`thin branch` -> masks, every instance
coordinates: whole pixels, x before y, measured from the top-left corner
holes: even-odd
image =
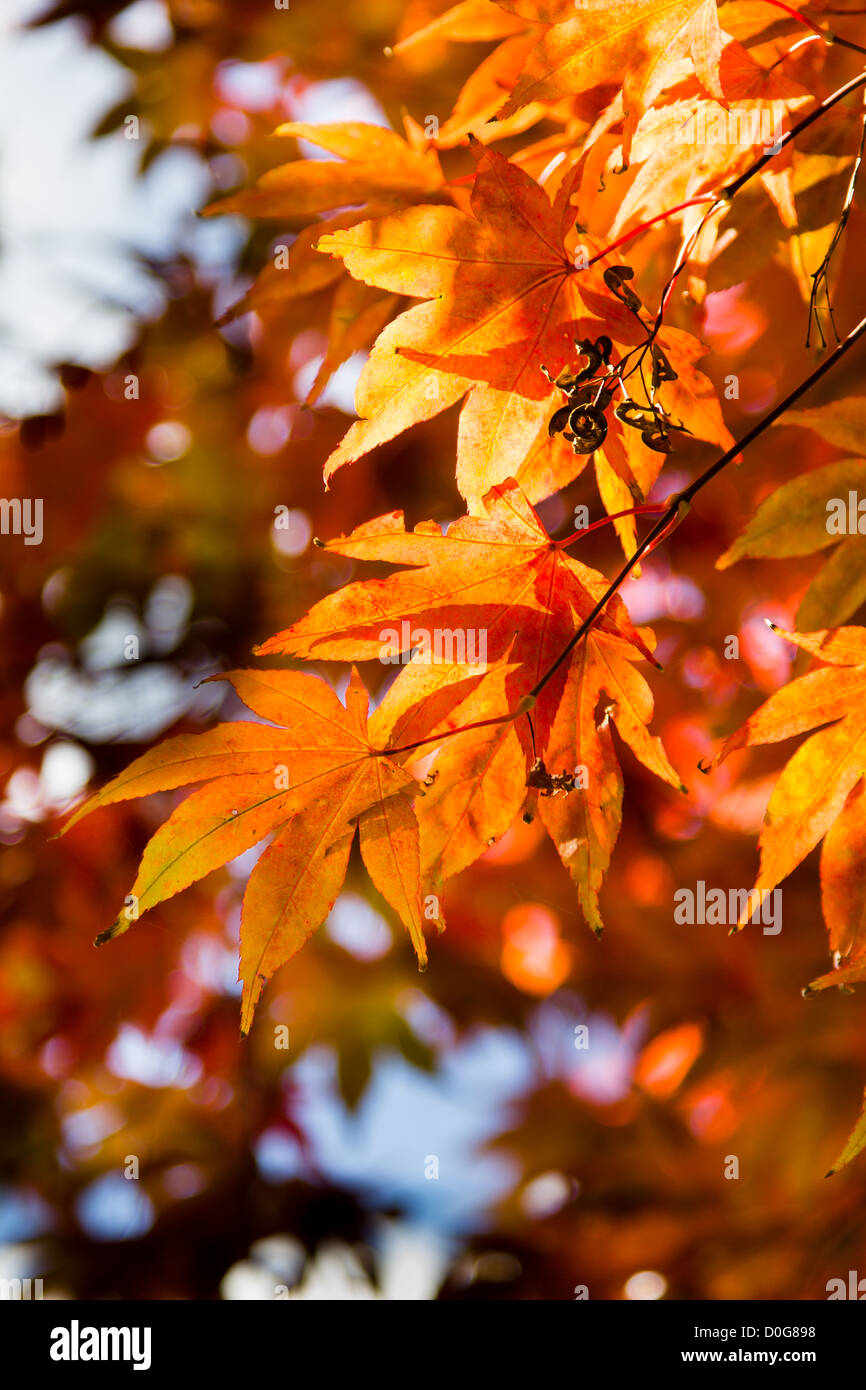
[[[810,347],[811,332],[813,316],[821,338],[822,349],[827,345],[820,319],[818,300],[820,289],[823,283],[829,319],[838,343],[839,336],[834,319],[829,287],[829,268],[834,254],[843,234],[849,218],[866,145],[866,112],[864,112],[858,151],[852,171],[840,218],[832,239],[818,270],[812,276],[812,288],[810,296],[809,313],[806,342],[806,349]]]
[[[728,201],[773,159],[785,149],[801,133],[808,128],[848,95],[866,85],[866,71],[863,71],[826,98],[815,108],[783,134],[778,141],[757,160],[741,175],[723,187],[720,197]]]

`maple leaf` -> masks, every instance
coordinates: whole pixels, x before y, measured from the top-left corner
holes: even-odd
[[[780,423],[803,426],[814,431],[833,446],[851,454],[866,455],[866,401],[859,397],[845,397],[822,406],[788,411]]]
[[[461,89],[448,120],[440,128],[436,142],[439,149],[448,149],[465,143],[468,136],[477,139],[483,144],[506,139],[521,133],[543,119],[566,119],[571,112],[540,102],[530,102],[508,118],[502,119],[497,115],[502,105],[503,93],[512,89],[518,81],[536,41],[537,34],[531,30],[510,36],[479,64]]]
[[[324,466],[326,481],[340,468],[416,423],[430,419],[466,396],[458,432],[457,486],[473,510],[490,487],[518,471],[563,399],[549,380],[575,365],[577,341],[609,337],[613,344],[631,347],[646,342],[649,330],[609,287],[599,265],[572,263],[565,240],[573,235],[575,211],[570,200],[579,170],[560,184],[554,203],[532,178],[510,161],[472,141],[478,167],[471,197],[472,216],[452,207],[419,206],[323,236],[320,248],[341,259],[352,276],[390,292],[429,300],[404,312],[382,332],[359,379],[356,401],[360,417]],[[708,382],[692,365],[703,350],[688,333],[666,329],[658,341],[684,382],[672,381],[686,407],[682,424],[698,436],[726,445],[731,442]]]
[[[842,826],[825,846],[822,867],[826,903],[830,903],[831,942],[849,944],[851,925],[844,920],[844,900],[851,895],[839,866],[847,856],[846,843],[859,838],[858,812],[845,813],[846,803],[866,771],[866,735],[861,718],[866,689],[866,628],[848,627],[805,634],[790,633],[769,623],[780,636],[816,657],[823,665],[777,690],[725,743],[705,771],[712,771],[734,751],[757,745],[777,742],[817,729],[795,752],[775,783],[759,838],[760,868],[753,892],[769,893],[794,869],[844,815]],[[751,904],[746,904],[736,928],[741,929],[749,919]]]
[[[484,143],[509,137],[522,131],[549,114],[549,105],[539,102],[526,105],[509,120],[493,120],[502,105],[503,93],[516,85],[527,57],[532,50],[541,31],[540,26],[516,14],[509,14],[493,0],[464,0],[395,44],[394,53],[399,56],[411,55],[413,59],[429,50],[435,54],[442,40],[461,43],[505,39],[472,72],[459,93],[450,117],[439,127],[435,143],[440,150],[465,142],[467,134],[472,134]]]
[[[471,865],[512,826],[526,800],[530,741],[526,720],[504,720],[487,727],[458,729],[477,718],[483,725],[484,715],[513,708],[526,681],[507,659],[512,653],[477,686],[464,682],[467,696],[452,708],[437,729],[452,734],[435,755],[429,774],[431,785],[424,799],[424,814],[420,817],[422,866],[425,873],[438,885]],[[391,688],[396,699],[407,696],[422,683],[436,688],[438,677],[409,665]]]
[[[492,488],[483,501],[483,515],[459,517],[444,535],[436,522],[422,522],[412,533],[405,530],[402,512],[387,514],[324,546],[327,551],[356,559],[383,561],[407,567],[385,578],[356,581],[319,601],[300,621],[254,648],[258,655],[284,654],[310,659],[395,661],[421,643],[421,633],[452,633],[450,661],[444,652],[429,667],[431,681],[450,682],[455,666],[462,672],[470,645],[466,633],[483,635],[485,660],[478,665],[481,672],[506,659],[516,667],[509,693],[518,704],[559,656],[579,623],[609,588],[604,576],[569,556],[561,543],[552,540],[513,478]],[[598,620],[598,630],[622,638],[654,664],[652,652],[631,622],[624,602],[615,594]],[[541,691],[535,715],[541,738],[545,738],[564,679],[564,673]]]
[[[414,52],[445,39],[454,42],[486,42],[502,38],[525,30],[529,23],[519,15],[508,14],[493,0],[462,0],[410,34],[394,46],[394,54]]]
[[[860,517],[855,504],[854,525],[850,527],[850,494],[860,495],[866,473],[866,458],[841,459],[788,480],[764,499],[743,531],[716,563],[721,570],[744,558],[780,559],[808,555],[832,546],[838,547],[810,581],[797,611],[797,627],[839,626],[852,616],[866,599],[866,538],[859,530]],[[844,401],[837,420],[827,426],[834,432],[831,442],[844,441],[850,447],[855,428],[845,423]],[[810,423],[814,412],[790,412],[786,423]]]
[[[584,917],[598,936],[603,928],[597,897],[619,833],[622,817],[623,777],[611,734],[611,723],[646,768],[681,792],[686,790],[657,737],[650,736],[647,726],[653,714],[653,698],[645,680],[632,664],[638,652],[619,640],[592,630],[574,651],[566,685],[544,756],[549,770],[581,770],[577,789],[567,794],[538,798],[541,817],[576,885]],[[603,696],[605,706],[600,721],[596,715]]]
[[[368,720],[368,695],[356,671],[352,673],[343,707],[330,687],[316,677],[291,671],[237,671],[209,679],[227,679],[251,710],[281,727],[252,722],[224,723],[205,733],[171,738],[139,758],[75,813],[64,830],[95,809],[118,801],[202,782],[208,784],[184,799],[147,844],[125,911],[97,940],[98,945],[126,932],[139,915],[276,833],[250,875],[242,906],[239,977],[243,983],[241,1027],[247,1033],[263,986],[274,972],[296,953],[329,912],[343,884],[356,823],[362,858],[375,885],[406,926],[422,969],[427,963],[418,825],[412,799],[424,790],[393,752],[392,706],[385,700]]]
[[[618,0],[595,0],[592,5],[576,7],[572,0],[497,0],[506,11],[549,24],[529,58],[522,77],[500,111],[505,118],[531,101],[548,101],[608,84],[621,85],[626,119],[623,149],[628,160],[631,140],[640,118],[669,82],[679,60],[688,55],[703,86],[714,98],[725,99],[718,75],[723,39],[719,25],[716,0],[632,0],[625,6]]]
[[[477,503],[490,486],[511,473],[549,417],[558,398],[540,369],[545,364],[555,375],[574,359],[574,334],[597,335],[605,326],[588,313],[578,292],[575,268],[565,254],[562,221],[566,206],[553,207],[544,191],[515,165],[473,143],[479,169],[472,191],[472,217],[455,208],[420,206],[322,238],[321,249],[341,258],[351,275],[390,291],[432,301],[406,310],[378,339],[357,387],[357,408],[361,417],[325,465],[326,480],[340,467],[420,421],[432,418],[473,390],[461,416],[458,450],[458,487],[467,500]],[[597,291],[619,316],[621,308],[605,290],[599,274],[592,272]]]
[[[717,567],[723,570],[742,558],[787,558],[807,555],[836,543],[840,534],[828,528],[828,503],[837,498],[844,499],[847,519],[848,495],[866,480],[866,459],[841,460],[807,472],[789,480],[773,491],[760,505],[744,530],[717,562]]]
[[[278,166],[262,175],[254,187],[219,200],[204,210],[206,215],[233,213],[257,218],[305,221],[324,211],[385,200],[400,202],[434,194],[442,189],[444,181],[436,150],[412,124],[407,125],[411,141],[388,128],[354,121],[321,125],[302,122],[287,122],[278,127],[275,135],[305,140],[339,157],[337,161],[298,159]]]
[[[429,662],[417,657],[400,674],[388,693],[394,704],[427,700],[459,678],[467,691],[436,727],[437,734],[452,734],[432,763],[438,778],[425,800],[421,835],[425,865],[438,881],[463,870],[510,826],[526,799],[527,725],[503,720],[489,727],[465,728],[516,711],[567,645],[576,628],[607,590],[607,581],[552,542],[514,479],[492,489],[484,501],[485,516],[459,518],[445,536],[434,522],[423,523],[407,533],[400,512],[361,526],[350,536],[328,543],[327,550],[356,559],[385,561],[410,567],[383,579],[359,581],[322,600],[296,624],[255,649],[261,656],[282,653],[311,659],[393,659],[419,645],[422,635],[438,632],[464,637],[460,650],[465,655],[469,630],[483,634],[486,662],[472,681],[464,658]],[[604,687],[609,695],[615,724],[640,758],[675,786],[682,784],[645,726],[652,713],[652,699],[624,653],[654,661],[645,637],[632,625],[622,601],[615,595],[598,619],[591,660],[602,673],[595,698]],[[566,663],[543,687],[532,710],[533,740],[546,757],[554,717],[560,732],[554,740],[552,768],[586,761],[579,756],[586,710],[581,706],[581,725],[564,732],[557,710],[568,677]],[[605,801],[602,778],[593,784],[589,799]],[[618,649],[597,648],[604,636],[618,640]],[[595,921],[592,890],[587,890],[588,918]]]
[[[609,232],[613,238],[662,208],[676,206],[702,192],[717,191],[752,162],[772,138],[777,138],[791,125],[787,115],[812,99],[801,85],[760,69],[738,45],[731,43],[723,50],[721,70],[726,102],[737,103],[732,111],[716,101],[707,100],[694,78],[677,84],[660,104],[644,116],[631,147],[629,165],[640,166],[618,208]],[[774,164],[760,177],[771,197],[780,196],[778,167]],[[625,153],[621,146],[611,151],[605,168],[613,173],[622,168]],[[737,82],[730,77],[735,57],[740,69]],[[752,84],[744,80],[749,73],[755,74]],[[708,225],[718,229],[718,217]]]
[[[341,266],[328,261],[314,249],[324,231],[352,226],[362,217],[388,212],[388,204],[365,204],[364,209],[316,222],[310,227],[302,228],[288,249],[289,266],[275,259],[265,264],[250,289],[220,317],[219,324],[227,323],[248,312],[254,311],[265,317],[284,308],[287,302],[333,288],[339,289],[348,278]],[[222,210],[219,205],[214,205],[203,215],[213,215]]]

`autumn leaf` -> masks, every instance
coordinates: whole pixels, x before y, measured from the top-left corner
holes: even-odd
[[[300,622],[261,645],[259,655],[287,654],[312,659],[393,659],[419,645],[425,632],[450,635],[449,651],[432,662],[416,657],[400,674],[388,693],[392,701],[427,699],[466,675],[467,633],[482,635],[486,660],[479,676],[435,731],[454,735],[434,758],[436,780],[423,806],[422,843],[425,862],[438,880],[449,878],[469,865],[508,828],[526,800],[528,745],[526,720],[489,722],[516,710],[557,659],[578,626],[606,590],[606,581],[552,543],[515,482],[493,488],[485,500],[486,517],[462,517],[443,535],[433,522],[406,533],[400,514],[380,518],[325,548],[348,557],[413,566],[382,580],[361,580],[322,600]],[[653,710],[649,688],[629,660],[653,657],[644,637],[633,627],[619,598],[613,599],[599,619],[595,631],[573,659],[570,681],[582,685],[577,714],[563,714],[566,666],[540,692],[532,712],[533,737],[551,772],[590,762],[590,790],[575,792],[564,817],[613,817],[617,832],[622,783],[615,756],[605,765],[596,745],[595,706],[605,690],[615,727],[649,769],[680,789],[682,782],[646,729]],[[550,802],[552,832],[577,882],[588,921],[599,926],[596,902],[600,872],[594,832],[559,834],[555,804]],[[565,841],[590,843],[590,850],[572,859]],[[593,688],[577,674],[590,660]],[[593,756],[580,756],[590,742]]]
[[[649,330],[605,283],[601,267],[572,260],[565,239],[573,238],[572,179],[561,184],[553,204],[534,180],[503,156],[472,143],[478,168],[472,194],[472,217],[455,208],[420,206],[322,237],[321,249],[341,258],[352,276],[390,292],[429,300],[402,313],[379,337],[359,380],[356,402],[360,417],[324,466],[327,480],[339,469],[418,422],[431,419],[469,394],[459,418],[457,484],[473,510],[491,486],[516,473],[563,400],[560,391],[551,389],[550,378],[576,366],[576,340],[608,336],[614,344],[631,347],[646,341]],[[713,390],[693,365],[702,350],[690,334],[666,328],[658,341],[679,377],[671,382],[682,425],[698,436],[726,446],[729,441]]]
[[[530,755],[530,741],[526,719],[508,720],[460,732],[460,725],[471,725],[476,716],[483,721],[484,713],[517,708],[521,679],[507,660],[448,714],[440,729],[451,733],[435,756],[430,770],[432,784],[426,795],[421,819],[421,848],[423,869],[438,885],[469,867],[505,834],[519,814],[527,798],[527,773]],[[391,689],[395,698],[400,698],[401,688],[410,692],[418,673],[410,665]]]
[[[538,797],[541,817],[576,885],[583,914],[596,935],[601,935],[603,924],[599,908],[599,893],[620,829],[622,817],[623,777],[612,737],[611,723],[635,755],[650,771],[680,791],[686,791],[678,774],[670,763],[659,739],[650,735],[647,728],[654,708],[650,687],[631,663],[638,653],[622,642],[594,631],[574,651],[566,684],[544,758],[549,772],[579,772],[575,791]]]
[[[842,398],[825,405],[804,409],[787,411],[782,423],[807,428],[817,433],[830,444],[843,451],[862,456],[866,454],[866,401],[856,396]]]
[[[658,104],[645,114],[635,135],[627,161],[636,172],[622,198],[609,231],[614,238],[663,207],[674,207],[703,192],[718,192],[790,127],[790,114],[813,102],[809,92],[781,69],[763,69],[738,44],[728,43],[721,54],[720,76],[725,102],[707,99],[703,88],[694,77],[677,83]],[[778,203],[788,193],[790,181],[774,161],[759,177],[770,197]],[[614,173],[624,163],[624,150],[620,144],[609,155],[605,168]],[[792,193],[785,206],[797,223]],[[714,218],[709,225],[718,229],[720,218]]]
[[[721,570],[744,558],[780,559],[808,555],[835,544],[838,548],[810,581],[797,612],[797,623],[805,629],[822,624],[829,626],[840,625],[852,616],[866,599],[866,539],[859,531],[860,516],[856,504],[851,528],[851,495],[857,498],[866,478],[866,462],[863,458],[842,459],[789,480],[764,499],[742,533],[716,563]]]
[[[578,624],[608,590],[605,577],[569,556],[562,545],[552,540],[513,479],[491,489],[483,503],[484,515],[458,518],[444,535],[436,523],[426,522],[407,533],[400,512],[384,516],[325,546],[325,550],[356,559],[383,561],[408,567],[386,578],[356,581],[320,601],[297,623],[256,647],[257,655],[290,655],[307,659],[395,661],[421,643],[423,634],[443,634],[443,646],[426,679],[445,684],[473,653],[480,672],[506,659],[517,668],[509,689],[515,708],[562,652]],[[615,595],[597,622],[598,631],[620,637],[652,662],[651,649],[631,623],[622,600]],[[559,681],[551,681],[540,694],[535,715],[540,738],[546,737],[564,679],[564,671]]]
[[[508,118],[499,118],[503,93],[515,85],[536,42],[536,33],[531,30],[513,35],[502,43],[473,71],[460,91],[451,114],[439,131],[436,144],[443,151],[464,143],[470,136],[484,144],[511,138],[522,133],[546,117],[558,115],[546,102],[530,102]]]
[[[315,677],[291,671],[236,671],[225,676],[252,711],[281,727],[250,722],[220,725],[207,733],[170,739],[141,757],[75,813],[65,829],[97,808],[122,800],[200,782],[207,784],[184,800],[147,844],[124,912],[97,940],[97,945],[123,934],[141,914],[277,832],[249,877],[241,918],[242,1032],[248,1032],[263,985],[304,943],[329,912],[344,880],[355,824],[359,825],[361,853],[371,878],[408,929],[421,967],[427,965],[418,824],[411,798],[424,791],[401,765],[401,754],[389,753],[389,707],[383,703],[368,722],[368,696],[356,672],[351,675],[344,708],[328,685]]]
[[[355,212],[321,221],[301,230],[290,246],[283,247],[283,256],[277,255],[262,268],[249,290],[222,315],[220,324],[229,322],[253,310],[264,317],[280,312],[288,302],[337,286],[347,279],[340,266],[328,261],[319,254],[315,247],[323,231],[351,226],[370,210],[368,204],[365,213]],[[385,209],[380,203],[376,210],[383,213]],[[216,213],[219,209],[216,205],[211,211]]]
[[[530,22],[517,15],[509,15],[493,0],[462,0],[396,44],[393,50],[395,54],[415,53],[443,40],[454,42],[486,42],[502,38],[526,29]]]
[[[859,1119],[841,1152],[826,1175],[828,1177],[832,1176],[848,1164],[866,1148],[866,1105]]]
[[[297,159],[267,171],[252,189],[246,189],[211,204],[205,211],[208,215],[231,214],[304,223],[322,212],[386,199],[398,202],[436,193],[442,188],[443,178],[435,148],[424,138],[413,144],[388,128],[355,122],[320,125],[289,121],[277,128],[277,136],[306,140],[335,155],[337,160]]]
[[[617,0],[598,0],[591,5],[575,7],[573,0],[553,0],[539,5],[532,0],[497,0],[507,12],[539,18],[549,24],[529,60],[523,76],[500,111],[506,117],[530,101],[549,100],[608,84],[622,85],[626,123],[623,149],[628,160],[630,142],[641,117],[670,80],[679,59],[688,55],[703,86],[714,98],[723,99],[718,70],[722,46],[716,0],[633,0],[625,7]]]
[[[844,499],[846,519],[849,491],[858,489],[866,478],[866,459],[846,459],[809,471],[783,484],[762,502],[742,533],[716,563],[723,570],[742,558],[784,558],[807,555],[836,543],[841,533],[830,526],[832,508],[828,505],[838,498]]]
[[[772,792],[760,838],[761,863],[753,892],[771,892],[827,834],[843,814],[848,798],[866,771],[866,734],[862,722],[862,708],[866,690],[866,629],[855,627],[805,634],[790,633],[769,624],[782,637],[818,658],[824,665],[779,689],[727,740],[705,771],[714,770],[734,751],[751,746],[779,742],[817,728],[786,764]],[[842,925],[836,917],[836,904],[845,890],[839,882],[839,865],[849,838],[858,836],[857,820],[851,815],[826,847],[827,866],[823,873],[827,896],[833,905],[831,939],[846,939],[851,925]],[[737,925],[739,930],[747,923],[751,909],[748,903]]]

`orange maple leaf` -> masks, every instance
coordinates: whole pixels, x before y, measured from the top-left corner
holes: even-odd
[[[484,636],[484,660],[475,663],[480,673],[506,658],[515,668],[508,693],[515,707],[557,659],[580,622],[609,587],[605,576],[567,555],[562,542],[552,540],[516,482],[512,478],[491,489],[483,501],[483,515],[459,517],[444,536],[436,522],[422,522],[412,533],[405,530],[402,513],[392,513],[360,526],[351,535],[328,542],[324,549],[354,559],[383,561],[407,567],[385,578],[357,581],[317,602],[301,620],[254,648],[257,655],[283,654],[310,659],[396,661],[422,642],[416,632],[457,634],[448,646],[458,654],[420,663],[430,680],[443,684],[453,680],[455,666],[465,675],[463,651],[471,651],[467,633]],[[654,662],[651,650],[631,622],[623,600],[615,594],[598,620],[598,629],[633,644],[639,654]],[[545,738],[565,679],[565,670],[540,693],[535,715],[538,733]]]
[[[257,647],[258,655],[285,654],[314,659],[393,660],[419,646],[424,634],[449,633],[451,654],[432,661],[417,654],[393,683],[388,697],[401,707],[422,708],[418,703],[462,681],[461,692],[435,729],[452,735],[435,758],[436,781],[424,802],[421,855],[438,881],[464,869],[507,829],[525,802],[530,744],[554,772],[585,764],[590,768],[589,789],[576,791],[562,815],[552,809],[545,820],[578,884],[587,919],[598,930],[597,890],[608,859],[597,846],[611,848],[619,827],[620,771],[614,755],[604,758],[611,736],[595,728],[595,708],[604,689],[617,729],[649,768],[680,789],[681,781],[645,727],[653,711],[648,686],[629,663],[640,656],[654,661],[646,635],[636,631],[618,594],[609,601],[589,642],[544,685],[532,707],[532,734],[524,720],[513,723],[507,715],[520,709],[607,588],[606,578],[567,555],[561,544],[551,540],[514,480],[507,480],[484,498],[484,517],[461,517],[444,536],[435,522],[406,533],[400,513],[385,516],[326,546],[342,556],[412,566],[383,579],[356,582],[318,602],[302,620]],[[592,668],[592,699],[585,684],[577,707],[563,714],[567,681],[579,685],[588,666]],[[472,668],[469,634],[483,636],[485,661]],[[402,741],[430,731],[403,722]],[[594,817],[606,817],[611,831],[596,831]],[[566,846],[579,843],[587,849],[571,853]]]
[[[575,5],[574,0],[496,0],[506,11],[548,24],[526,64],[523,75],[500,112],[505,118],[530,102],[551,100],[608,84],[621,85],[625,115],[624,153],[627,160],[631,140],[640,118],[661,91],[679,75],[678,62],[688,55],[702,84],[712,96],[723,99],[718,70],[724,36],[719,26],[716,0],[628,0],[594,0],[591,5]]]
[[[605,283],[603,269],[588,256],[572,258],[565,241],[573,238],[575,211],[570,200],[579,171],[564,179],[552,204],[544,190],[518,166],[473,141],[478,168],[472,194],[472,216],[452,207],[422,205],[323,236],[320,248],[341,259],[352,276],[390,292],[429,300],[402,313],[378,338],[359,380],[356,399],[360,417],[325,464],[325,477],[418,422],[432,418],[467,395],[459,424],[457,474],[458,488],[474,510],[491,486],[517,473],[563,400],[549,380],[577,363],[576,340],[608,338],[618,347],[646,344],[649,330]],[[670,382],[683,425],[699,437],[725,445],[731,442],[709,383],[693,366],[701,346],[685,332],[665,329],[658,339],[678,377]],[[640,492],[623,454],[614,462]]]
[[[826,835],[822,865],[823,887],[833,950],[850,950],[858,929],[848,919],[848,909],[857,892],[849,879],[861,874],[860,860],[847,852],[848,837],[862,842],[860,803],[847,810],[846,803],[866,771],[866,733],[861,716],[866,693],[866,628],[846,627],[807,634],[789,633],[771,623],[774,632],[817,658],[823,665],[777,690],[725,743],[705,771],[710,771],[738,749],[781,741],[817,729],[796,751],[780,774],[770,799],[760,837],[760,870],[752,893],[772,891]],[[747,902],[736,928],[741,929],[749,919],[753,905]]]
[[[396,203],[430,196],[443,188],[444,179],[435,148],[413,124],[407,123],[408,140],[388,128],[359,122],[346,122],[320,125],[292,121],[279,126],[274,134],[308,141],[337,156],[338,160],[296,159],[265,172],[253,187],[215,202],[206,209],[206,214],[237,213],[243,216],[306,222],[322,211],[386,200]]]
[[[239,978],[243,981],[242,1032],[248,1032],[258,998],[267,979],[300,948],[329,912],[343,883],[356,823],[362,857],[374,883],[407,927],[421,967],[427,965],[418,824],[412,799],[424,789],[402,765],[406,756],[387,751],[394,747],[393,703],[383,702],[368,720],[368,695],[356,672],[352,673],[344,707],[328,685],[316,677],[291,671],[235,671],[224,676],[252,711],[282,727],[249,722],[221,724],[209,732],[172,738],[146,753],[79,809],[64,829],[99,807],[130,798],[201,782],[208,784],[185,798],[147,844],[125,911],[98,939],[97,945],[124,933],[141,914],[277,832],[251,873],[242,906]]]

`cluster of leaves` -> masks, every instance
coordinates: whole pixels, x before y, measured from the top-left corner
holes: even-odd
[[[401,513],[386,513],[325,544],[326,554],[393,567],[386,575],[349,582],[257,649],[259,655],[356,664],[382,657],[383,629],[397,633],[401,668],[369,720],[365,684],[353,669],[344,705],[314,673],[267,669],[230,673],[237,695],[267,724],[245,721],[170,740],[137,760],[75,815],[118,800],[203,782],[149,842],[133,889],[136,915],[119,917],[103,938],[121,934],[137,916],[273,834],[248,883],[241,923],[242,1028],[248,1030],[262,986],[324,920],[342,886],[356,825],[367,870],[426,962],[425,923],[443,924],[440,889],[523,819],[540,818],[574,884],[585,919],[601,933],[600,893],[622,825],[623,781],[613,730],[651,774],[684,793],[682,778],[651,729],[653,694],[637,663],[654,664],[654,634],[634,624],[609,578],[568,554],[582,534],[552,538],[536,508],[574,484],[592,459],[598,494],[630,562],[639,554],[636,527],[671,452],[692,463],[708,450],[736,452],[697,332],[670,321],[772,262],[784,265],[811,306],[812,276],[828,273],[837,217],[815,193],[852,169],[858,131],[836,117],[835,93],[859,70],[849,48],[826,42],[820,3],[805,17],[773,3],[593,0],[468,0],[451,8],[415,6],[415,27],[393,44],[393,66],[435,71],[450,44],[497,43],[466,80],[442,123],[404,116],[404,132],[358,123],[281,123],[276,133],[296,155],[208,209],[291,227],[290,263],[269,263],[229,317],[255,311],[267,326],[306,311],[327,333],[327,348],[308,399],[315,404],[330,375],[356,351],[369,351],[355,395],[358,418],[324,462],[325,485],[336,486],[348,466],[458,405],[455,480],[466,514],[407,528]],[[846,541],[802,601],[814,632],[791,636],[820,666],[776,692],[717,755],[816,729],[780,776],[767,813],[757,887],[775,887],[826,834],[823,873],[831,947],[846,966],[812,987],[863,977],[862,752],[856,717],[865,653],[861,628],[834,628],[854,613],[865,567]],[[861,468],[857,460],[809,473],[767,500],[721,564],[743,556],[800,556],[824,544],[809,510]],[[785,134],[768,152],[757,135],[696,145],[676,137],[690,118],[715,119],[735,108],[769,116]],[[426,660],[414,648],[414,627],[486,634],[486,664]],[[826,149],[819,134],[798,159],[799,119],[824,103],[837,144]],[[678,226],[680,251],[666,268],[653,263],[652,228]],[[296,141],[311,142],[331,158],[303,159]]]

